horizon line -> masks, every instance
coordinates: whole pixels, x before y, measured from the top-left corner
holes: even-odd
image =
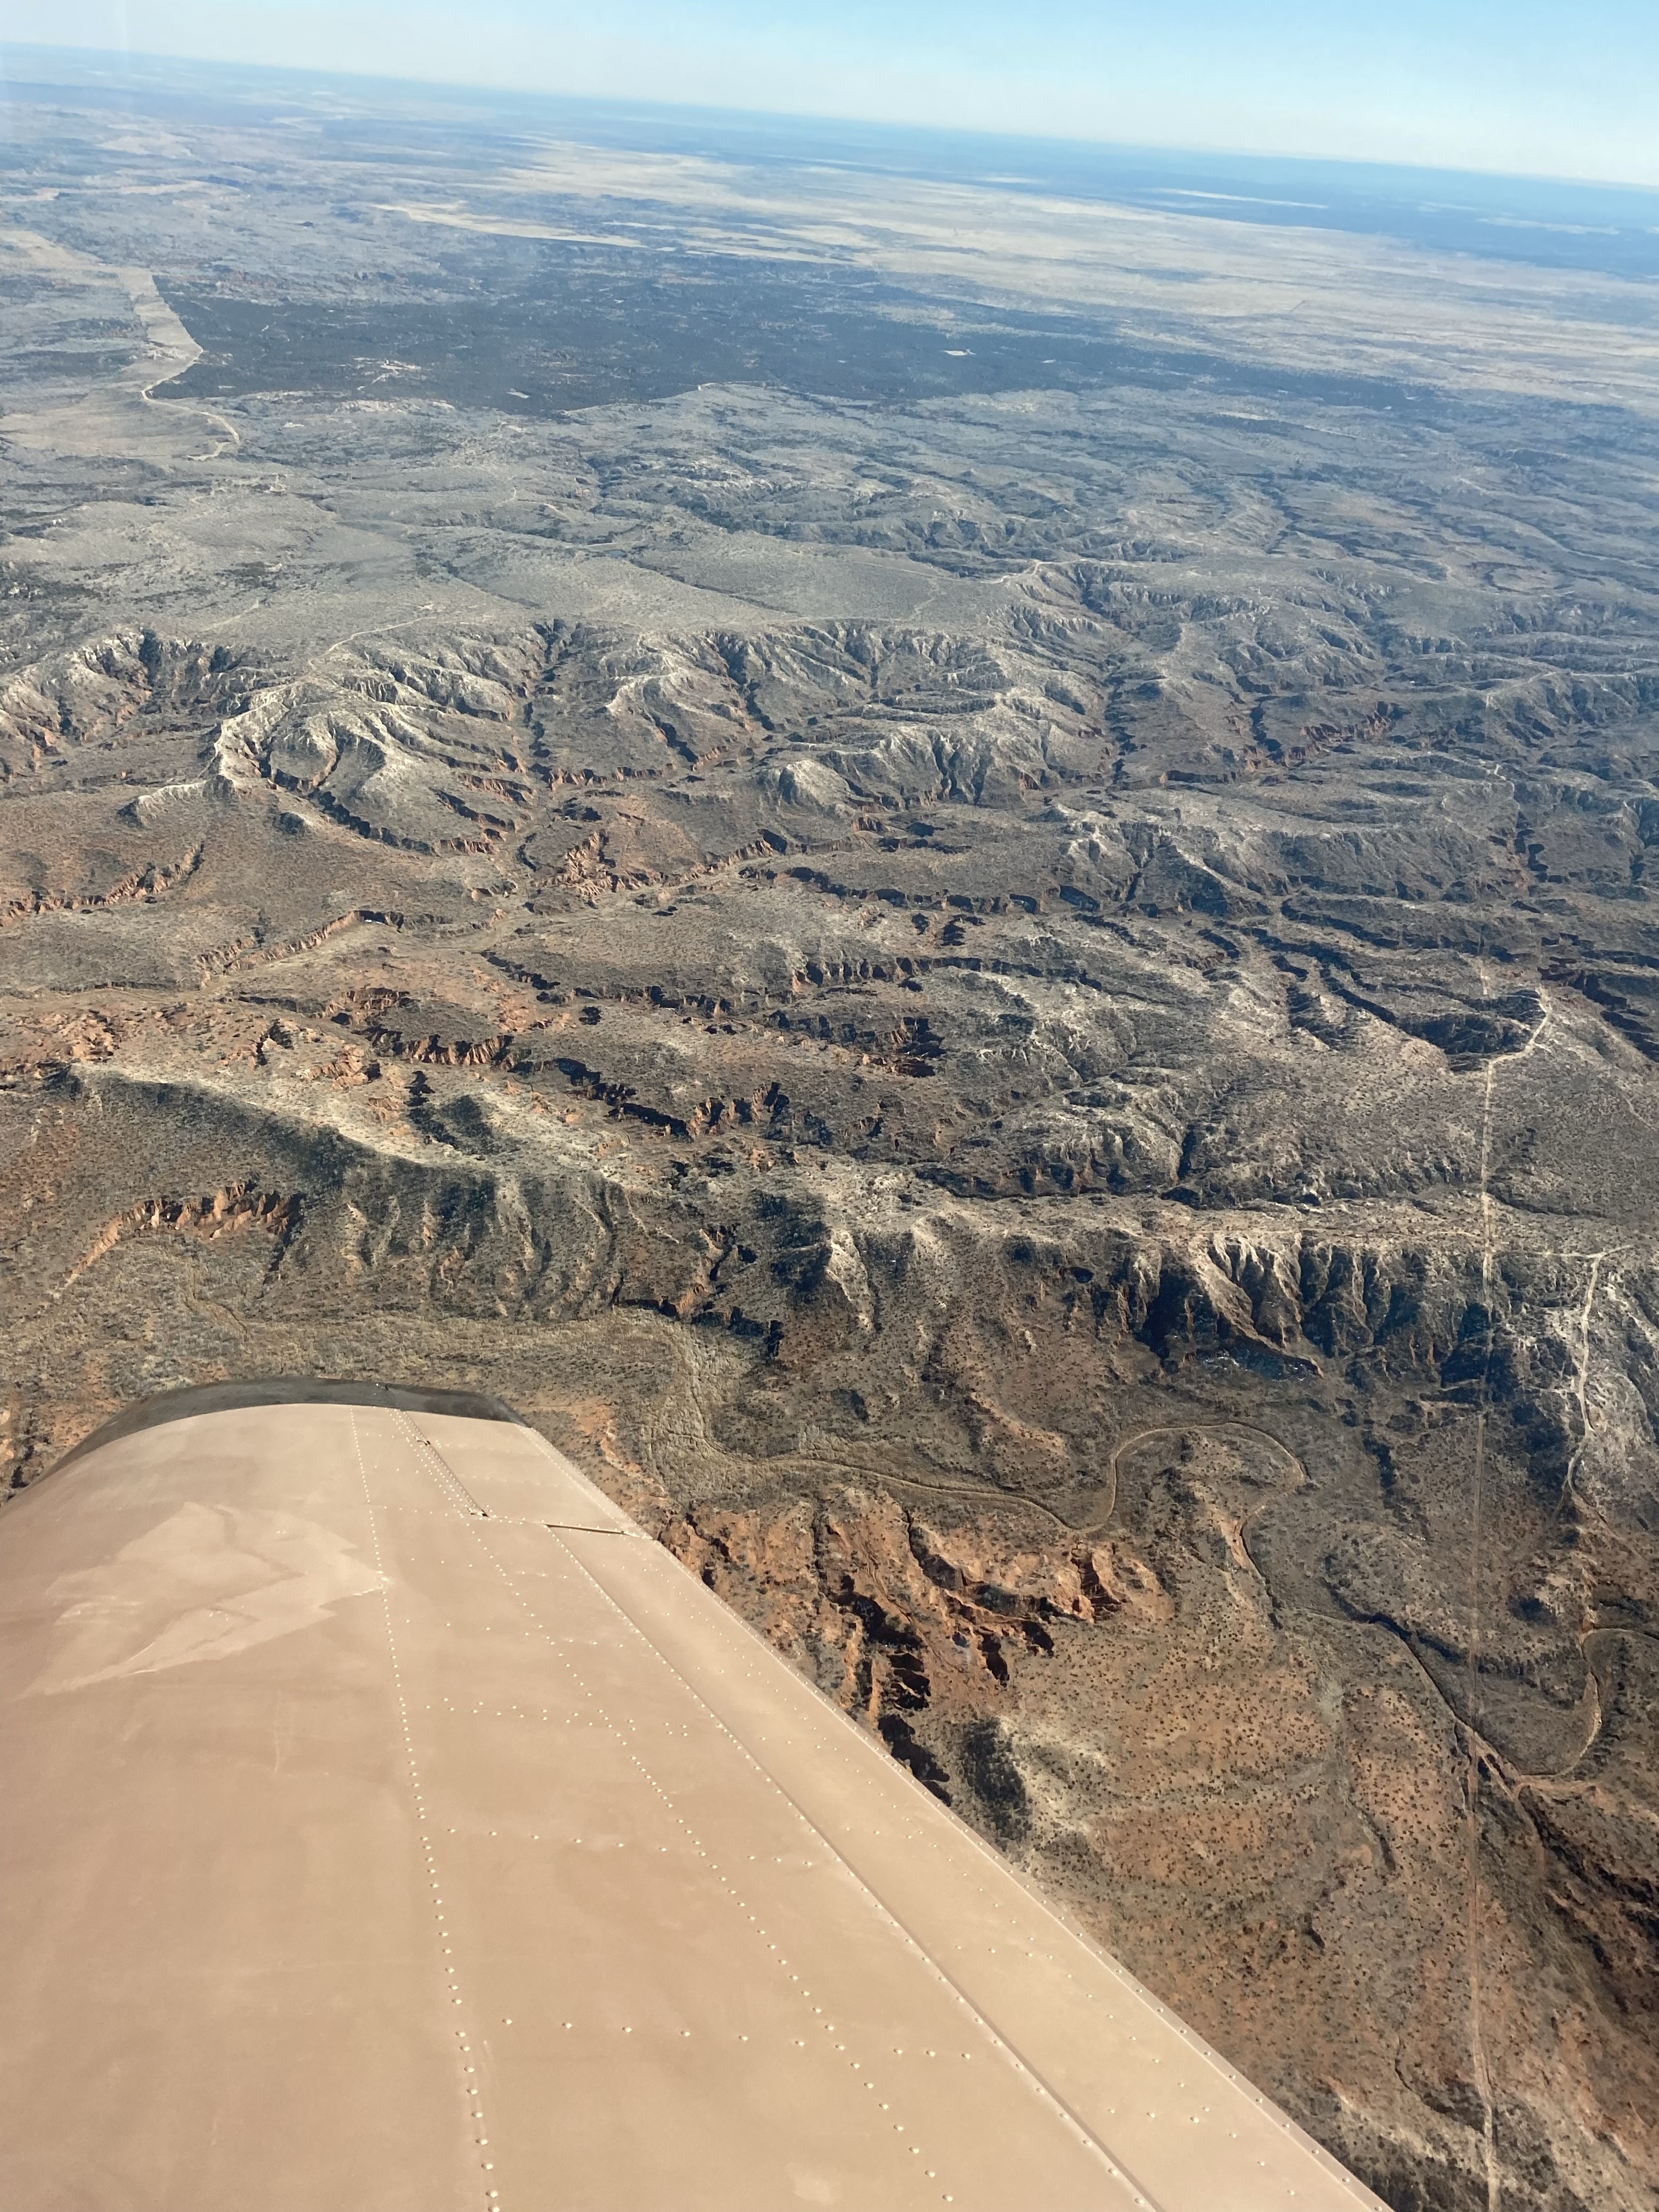
[[[721,107],[616,93],[595,93],[510,85],[490,80],[401,76],[320,66],[313,63],[277,64],[189,52],[53,45],[0,38],[0,100],[13,79],[4,64],[8,55],[51,56],[115,65],[185,64],[204,69],[233,70],[270,78],[312,78],[325,82],[465,95],[500,95],[521,103],[538,102],[745,124],[810,123],[836,129],[997,145],[1067,149],[1082,153],[1116,153],[1260,164],[1288,164],[1352,173],[1469,179],[1626,194],[1652,200],[1659,221],[1659,184],[1566,171],[1522,171],[1501,167],[1380,160],[1283,150],[1267,152],[1219,144],[1204,146],[1174,141],[1080,137],[1061,133],[996,131],[981,126],[860,116],[817,109]]]

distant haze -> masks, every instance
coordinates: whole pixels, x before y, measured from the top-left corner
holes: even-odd
[[[1646,0],[1383,0],[1366,9],[1315,0],[1176,0],[1157,7],[1091,0],[1039,0],[1018,7],[978,0],[613,0],[602,10],[560,0],[471,0],[464,7],[337,0],[329,7],[252,0],[10,0],[6,27],[12,40],[771,112],[837,117],[1109,142],[1344,158],[1659,185],[1659,10]]]

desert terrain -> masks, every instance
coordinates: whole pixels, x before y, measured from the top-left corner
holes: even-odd
[[[505,1398],[1400,2212],[1636,2212],[1659,2186],[1659,286],[1641,265],[1324,225],[861,158],[838,167],[707,135],[701,149],[305,80],[118,87],[37,70],[9,85],[0,231],[0,1255],[8,1479],[20,1489],[127,1403],[179,1385],[277,1374],[373,1377]]]

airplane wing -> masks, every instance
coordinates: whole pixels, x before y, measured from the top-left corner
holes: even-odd
[[[1009,1867],[544,1442],[514,1420],[433,1411],[383,1391],[375,1403],[183,1401],[172,1418],[94,1443],[7,1509],[0,1532],[3,1842],[0,1846],[0,2203],[30,2212],[730,2212],[796,2206],[1317,2212],[1379,2203],[1120,1967],[1042,1904]]]

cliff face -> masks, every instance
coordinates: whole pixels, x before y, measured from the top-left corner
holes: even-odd
[[[1479,374],[1425,321],[1412,404],[1212,353],[1171,321],[1159,396],[1109,378],[927,396],[913,298],[884,325],[897,394],[853,404],[747,382],[506,419],[417,349],[432,286],[462,282],[418,225],[333,179],[380,240],[385,346],[350,352],[314,258],[348,257],[307,170],[269,149],[266,192],[178,184],[168,230],[114,183],[3,241],[33,343],[10,456],[23,525],[7,544],[0,707],[0,1192],[11,1480],[26,1484],[122,1403],[180,1382],[305,1371],[492,1390],[525,1412],[902,1759],[1397,2206],[1540,2212],[1646,2204],[1659,2172],[1659,1784],[1654,1771],[1659,1582],[1659,942],[1646,868],[1659,835],[1650,395],[1628,351],[1617,434],[1570,380],[1596,333],[1565,292],[1507,306]],[[1320,276],[1332,330],[1359,330],[1359,268]],[[290,296],[276,367],[250,298]],[[922,335],[957,344],[976,307],[953,297]],[[1219,282],[1200,224],[1164,242]],[[198,153],[248,131],[200,123]]]

